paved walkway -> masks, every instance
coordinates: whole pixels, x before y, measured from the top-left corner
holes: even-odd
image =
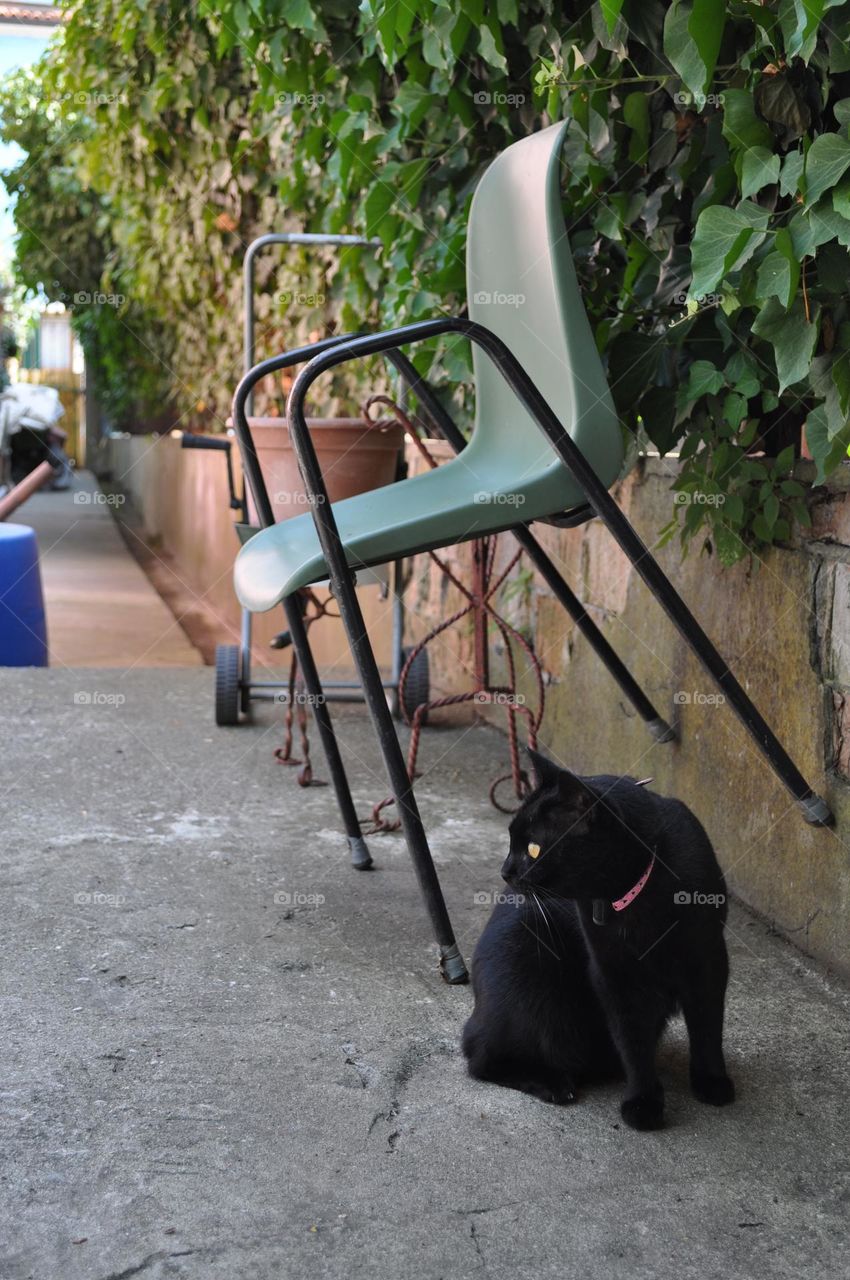
[[[43,491],[28,501],[12,518],[37,530],[47,614],[51,666],[114,668],[199,666],[202,657],[126,547],[113,518],[111,508],[90,473],[76,473],[73,490],[64,492]]]
[[[558,1108],[468,1078],[457,1046],[471,992],[442,985],[413,872],[399,836],[369,838],[377,869],[360,874],[349,867],[330,788],[303,789],[271,756],[282,729],[269,704],[257,708],[254,724],[216,731],[209,671],[55,671],[0,671],[0,720],[12,741],[0,794],[0,1152],[0,1277],[5,1280],[635,1280],[841,1280],[847,1276],[850,1136],[847,1090],[850,1043],[847,991],[740,910],[732,912],[727,1048],[740,1100],[719,1112],[690,1098],[682,1024],[674,1023],[661,1053],[670,1127],[656,1134],[636,1134],[619,1123],[617,1087],[589,1090],[574,1107]],[[417,790],[462,948],[468,958],[490,910],[480,897],[499,890],[507,823],[486,802],[486,780],[505,767],[505,742],[490,730],[425,730]],[[386,794],[386,784],[363,708],[333,708],[360,813]]]

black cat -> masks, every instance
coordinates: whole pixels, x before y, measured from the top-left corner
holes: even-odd
[[[653,794],[632,779],[610,776],[580,778],[533,752],[536,786],[510,824],[510,851],[501,872],[510,889],[495,908],[474,953],[472,972],[475,1006],[462,1037],[470,1074],[557,1104],[574,1101],[579,1085],[626,1076],[626,1094],[620,1110],[624,1121],[635,1129],[655,1129],[663,1123],[664,1093],[655,1068],[656,1047],[668,1019],[681,1009],[689,1032],[691,1090],[700,1101],[719,1106],[732,1102],[735,1090],[724,1065],[722,1034],[728,960],[724,937],[726,886],[710,842],[698,820],[682,802]]]

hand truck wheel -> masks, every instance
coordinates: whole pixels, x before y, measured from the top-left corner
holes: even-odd
[[[215,663],[215,721],[218,726],[232,726],[239,723],[240,697],[241,652],[239,645],[219,644],[216,646]]]
[[[418,653],[409,670],[405,682],[403,706],[398,688],[394,692],[392,713],[399,719],[403,718],[412,720],[413,714],[418,706],[430,700],[430,669],[428,651],[426,647]],[[407,661],[413,646],[402,649],[402,669]],[[422,717],[421,724],[426,725],[429,713],[425,712]]]

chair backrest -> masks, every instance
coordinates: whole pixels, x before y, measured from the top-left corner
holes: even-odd
[[[512,351],[605,483],[612,484],[622,466],[623,448],[621,430],[579,290],[563,214],[560,184],[560,151],[568,123],[551,126],[512,145],[494,160],[480,181],[471,206],[467,242],[467,281],[469,316],[497,334]],[[531,463],[563,467],[536,425],[509,390],[499,372],[483,351],[473,348],[476,395],[475,429],[469,449],[479,455],[509,456]]]

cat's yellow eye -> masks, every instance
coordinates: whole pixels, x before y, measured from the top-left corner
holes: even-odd
[[[535,859],[539,856],[541,850],[539,844],[533,842],[528,844],[527,852],[530,858]]]

